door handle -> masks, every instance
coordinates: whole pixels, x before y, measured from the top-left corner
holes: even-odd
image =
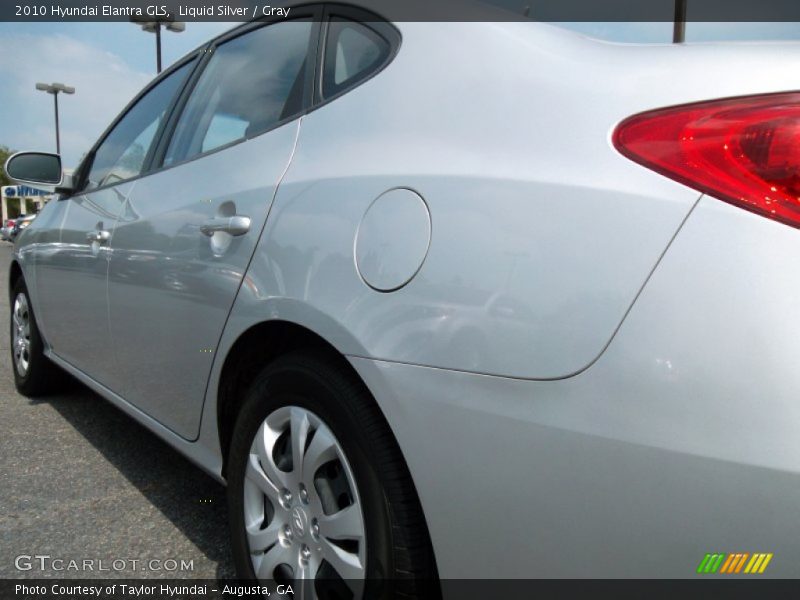
[[[200,231],[205,235],[211,237],[217,232],[224,232],[234,236],[240,236],[248,232],[250,227],[251,221],[248,216],[235,215],[230,217],[219,217],[210,219],[200,226]]]
[[[93,230],[86,233],[86,237],[87,241],[92,242],[103,243],[108,242],[111,236],[110,232],[106,230]]]

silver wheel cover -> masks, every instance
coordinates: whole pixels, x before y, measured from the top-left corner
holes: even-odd
[[[15,367],[19,375],[23,377],[27,374],[30,364],[30,313],[27,299],[24,293],[19,292],[14,300],[12,314],[12,348]]]
[[[316,414],[298,406],[286,406],[273,411],[260,426],[251,445],[246,468],[243,503],[246,534],[253,568],[259,580],[293,580],[294,592],[304,598],[315,598],[314,581],[319,578],[341,578],[356,598],[362,597],[366,563],[366,541],[363,511],[353,473],[341,445],[327,425]]]

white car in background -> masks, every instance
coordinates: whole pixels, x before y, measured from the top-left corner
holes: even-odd
[[[8,231],[8,240],[13,242],[17,237],[21,231],[25,230],[33,221],[36,217],[36,214],[22,214],[15,218],[12,225]]]

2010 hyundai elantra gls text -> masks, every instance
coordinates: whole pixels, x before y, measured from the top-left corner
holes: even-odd
[[[74,376],[228,485],[232,552],[239,575],[252,580],[338,581],[352,597],[421,593],[423,582],[465,578],[693,576],[707,553],[770,553],[767,575],[800,575],[800,368],[800,92],[800,46],[795,44],[615,45],[532,22],[392,23],[353,5],[295,5],[289,18],[243,24],[185,57],[153,81],[108,129],[72,176],[63,178],[57,155],[20,153],[8,160],[7,171],[16,179],[59,186],[59,194],[17,239],[10,274],[12,351],[17,389],[30,397],[53,390],[62,370]]]

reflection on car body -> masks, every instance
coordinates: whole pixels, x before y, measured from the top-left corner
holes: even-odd
[[[12,338],[16,385],[25,394],[43,393],[57,366],[75,376],[228,485],[232,550],[239,575],[258,580],[328,581],[345,587],[342,597],[431,597],[430,581],[492,577],[687,577],[709,547],[764,547],[775,554],[771,574],[797,575],[800,496],[796,352],[800,329],[796,308],[800,221],[786,199],[767,211],[759,185],[796,197],[797,155],[774,111],[800,119],[795,77],[798,45],[627,46],[602,43],[533,22],[390,23],[361,6],[296,5],[290,19],[247,23],[209,42],[165,71],[135,99],[86,156],[69,194],[51,202],[17,239],[11,271]],[[713,129],[741,149],[723,157]],[[714,186],[734,181],[741,198]]]

